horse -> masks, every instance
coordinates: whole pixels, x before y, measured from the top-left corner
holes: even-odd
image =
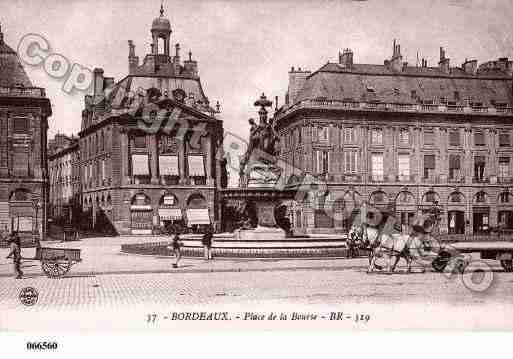
[[[359,244],[369,249],[369,262],[368,273],[372,272],[376,269],[382,269],[382,266],[376,264],[376,259],[380,257],[387,256],[387,272],[394,272],[400,258],[404,258],[407,264],[408,272],[411,272],[411,267],[413,260],[419,259],[425,256],[424,252],[425,240],[418,235],[410,235],[392,232],[388,233],[381,230],[364,224],[352,226],[348,234],[348,241],[353,241],[354,245]],[[395,259],[394,263],[392,265],[392,259]]]
[[[407,272],[410,273],[413,261],[418,259],[425,258],[425,246],[424,242],[418,234],[404,234],[392,233],[394,234],[384,236],[379,245],[375,249],[373,255],[373,259],[385,255],[388,257],[386,271],[391,273],[395,271],[397,264],[401,258],[405,259],[407,266]]]
[[[368,271],[372,271],[375,267],[380,269],[380,266],[375,264],[374,251],[379,246],[381,239],[381,235],[380,231],[376,228],[363,224],[359,225],[353,224],[348,233],[348,247],[353,247],[364,248],[369,250],[369,267]]]

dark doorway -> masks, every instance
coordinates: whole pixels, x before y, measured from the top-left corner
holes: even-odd
[[[477,234],[482,233],[487,233],[489,230],[489,214],[487,211],[486,213],[482,212],[474,212],[473,215],[473,232]]]
[[[462,211],[453,210],[448,212],[448,233],[451,234],[464,234],[465,228],[465,219],[464,212]]]

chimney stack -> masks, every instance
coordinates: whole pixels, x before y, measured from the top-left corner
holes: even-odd
[[[342,67],[347,69],[351,69],[353,64],[353,53],[351,49],[347,48],[346,49],[345,48],[341,54],[339,51],[339,63]]]
[[[468,60],[466,59],[464,63],[463,62],[462,67],[465,73],[472,75],[475,75],[477,71],[477,60]]]
[[[94,87],[93,94],[93,98],[95,102],[96,103],[100,102],[104,97],[104,78],[103,73],[104,75],[104,70],[101,68],[95,68],[93,71],[93,81]]]
[[[396,40],[394,38],[393,47],[393,54],[391,59],[389,63],[390,66],[393,71],[399,72],[403,69],[402,56],[400,50],[400,45],[396,44]]]
[[[129,62],[129,74],[133,74],[136,70],[139,65],[139,59],[140,58],[135,55],[135,45],[134,45],[132,40],[128,40],[129,50],[129,54],[128,58]]]
[[[445,51],[442,46],[441,48],[440,46],[440,55],[439,68],[441,72],[448,74],[450,73],[450,59],[448,58],[446,58]]]

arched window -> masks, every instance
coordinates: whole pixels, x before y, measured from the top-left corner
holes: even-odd
[[[190,196],[187,201],[187,207],[192,208],[205,208],[207,207],[207,203],[205,199],[201,194],[197,193],[195,193]]]

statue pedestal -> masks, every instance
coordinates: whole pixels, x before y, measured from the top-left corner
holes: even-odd
[[[283,229],[276,227],[267,227],[257,226],[256,228],[247,230],[241,229],[235,231],[235,237],[237,240],[252,241],[277,240],[284,240],[286,237],[285,231]]]

